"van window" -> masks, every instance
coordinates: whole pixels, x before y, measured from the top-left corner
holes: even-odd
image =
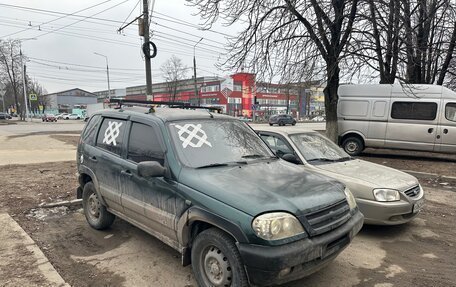
[[[445,109],[445,118],[450,121],[455,121],[456,123],[456,103],[447,103]]]
[[[392,106],[391,117],[394,119],[400,119],[423,120],[435,120],[437,112],[437,103],[433,103],[427,102],[428,103],[420,102],[394,102]]]
[[[348,100],[344,100],[340,101],[340,114],[343,116],[355,116],[366,117],[368,112],[369,103],[368,101]]]
[[[97,139],[97,146],[101,148],[119,155],[121,155],[124,133],[125,133],[126,121],[124,120],[109,118],[104,118],[103,122],[100,128]]]
[[[164,152],[161,147],[159,140],[155,131],[152,127],[147,125],[133,122],[129,138],[128,151],[127,158],[135,162],[139,163],[145,161],[157,161],[163,165]]]

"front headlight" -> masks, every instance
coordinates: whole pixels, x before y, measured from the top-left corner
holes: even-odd
[[[398,191],[397,190],[389,189],[374,189],[373,192],[374,196],[377,201],[383,202],[387,202],[396,201],[400,200],[400,195]]]
[[[270,213],[264,214],[255,218],[252,223],[252,227],[257,236],[263,239],[268,240],[278,240],[295,236],[304,233],[304,229],[298,219],[294,216],[290,214],[283,212],[274,212]]]
[[[355,198],[347,186],[344,190],[348,204],[349,204],[350,210],[356,209],[357,205]]]

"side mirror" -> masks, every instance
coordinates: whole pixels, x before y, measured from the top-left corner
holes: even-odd
[[[301,164],[301,162],[297,156],[293,154],[289,153],[285,153],[287,154],[284,154],[280,157],[284,160],[295,164]]]
[[[166,168],[162,166],[159,162],[155,161],[143,161],[145,162],[140,162],[137,167],[137,171],[139,176],[146,178],[153,177],[161,177],[165,176]]]

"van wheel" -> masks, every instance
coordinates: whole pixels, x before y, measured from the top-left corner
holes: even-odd
[[[239,252],[232,238],[222,231],[215,228],[211,228],[203,231],[194,240],[191,253],[192,267],[194,274],[199,286],[203,287],[216,286],[216,287],[223,286],[241,287],[248,286],[248,281]]]
[[[111,214],[104,205],[102,205],[97,196],[93,182],[87,182],[84,187],[83,192],[82,200],[84,213],[87,221],[92,228],[99,230],[105,229],[111,226],[115,219],[115,215]]]
[[[357,137],[348,137],[348,138],[344,140],[342,145],[344,149],[348,154],[352,156],[356,156],[360,154],[364,149],[364,145],[362,141],[362,140]]]

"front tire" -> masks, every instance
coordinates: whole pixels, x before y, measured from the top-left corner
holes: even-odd
[[[115,215],[111,214],[101,202],[99,201],[93,182],[89,182],[85,184],[83,191],[83,201],[82,199],[84,213],[87,221],[91,227],[98,230],[102,230],[107,228],[111,226],[115,219]]]
[[[343,141],[342,146],[345,151],[346,152],[350,155],[352,156],[356,156],[360,154],[364,149],[364,144],[362,140],[357,137],[348,137]]]
[[[248,281],[239,252],[232,238],[224,232],[216,228],[211,228],[199,233],[193,243],[191,254],[192,265],[192,269],[199,286],[206,287],[212,286],[217,287],[225,286],[240,287],[248,286]]]

